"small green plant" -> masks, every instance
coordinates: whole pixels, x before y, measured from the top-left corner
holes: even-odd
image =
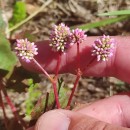
[[[12,27],[16,24],[20,22],[25,19],[27,15],[26,11],[26,7],[25,3],[21,1],[17,1],[14,6],[14,9],[12,18],[9,22],[9,26]]]
[[[41,116],[40,115],[47,111],[54,109],[56,105],[55,98],[53,90],[51,90],[47,92],[46,95],[44,95],[40,96],[40,97],[37,102],[35,106],[33,108],[30,115],[29,116],[31,115],[31,119],[37,119]],[[69,90],[68,89],[64,87],[64,82],[62,78],[60,79],[58,79],[58,93],[60,105],[62,109],[66,108],[68,101],[69,94]]]
[[[28,97],[26,101],[25,100],[26,108],[26,115],[30,116],[31,112],[34,107],[34,105],[37,100],[42,94],[42,92],[37,88],[39,87],[38,83],[35,83],[34,84],[33,79],[29,79],[28,82],[29,87],[28,92]]]

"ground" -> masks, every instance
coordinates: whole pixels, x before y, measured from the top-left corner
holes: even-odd
[[[27,22],[22,26],[16,30],[12,33],[10,35],[11,38],[15,38],[16,34],[17,34],[22,31],[28,31],[35,35],[36,36],[36,40],[44,40],[49,38],[50,28],[51,30],[52,25],[57,24],[63,22],[67,24],[69,26],[79,25],[81,24],[94,22],[106,18],[104,17],[98,17],[97,14],[110,11],[125,9],[130,9],[130,1],[128,0],[74,0],[54,0],[38,14],[33,18]],[[112,77],[97,78],[93,77],[82,77],[79,82],[79,85],[75,94],[75,96],[73,100],[74,103],[81,102],[79,103],[84,103],[93,101],[107,97],[111,95],[125,91],[130,91],[130,85],[124,82]],[[96,36],[104,34],[115,35],[129,35],[130,33],[130,27],[129,20],[123,20],[125,21],[114,23],[116,24],[109,25],[104,27],[96,28],[86,31],[88,36]],[[28,96],[26,91],[19,92],[17,91],[12,91],[9,89],[8,91],[11,98],[14,102],[20,109],[21,110],[25,111],[25,104],[24,102]],[[30,15],[35,11],[39,9],[42,5],[42,4],[46,4],[46,0],[25,0],[26,4],[27,10],[28,15]],[[7,0],[4,4],[5,9],[5,13],[7,17],[7,19],[11,18],[12,14],[13,7],[15,0]],[[71,89],[73,85],[74,79],[75,81],[75,76],[70,74],[65,74],[64,73],[63,78],[68,87]],[[50,84],[46,79],[43,79],[43,85],[47,87],[51,85]],[[10,111],[8,107],[7,108],[7,112],[9,117],[11,118],[12,116]],[[4,130],[4,127],[0,127],[1,130]],[[1,122],[0,124],[3,126]],[[1,110],[0,113],[2,114]]]

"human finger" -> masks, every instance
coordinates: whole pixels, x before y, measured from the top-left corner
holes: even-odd
[[[130,45],[129,40],[130,42],[130,37],[120,36],[113,36],[114,40],[115,38],[116,44],[115,50],[113,56],[114,57],[109,58],[108,61],[97,62],[96,57],[93,57],[91,54],[92,49],[92,45],[94,41],[97,37],[87,37],[85,41],[81,44],[80,45],[80,69],[84,71],[83,74],[85,76],[94,76],[98,77],[107,76],[114,76],[120,79],[130,83],[130,77],[129,79],[130,71],[130,50]],[[49,45],[49,41],[42,41],[36,43],[38,48],[38,53],[39,53],[35,58],[40,64],[41,66],[45,68],[48,73],[55,73],[57,64],[58,56],[59,56],[58,52],[54,52]],[[67,50],[66,54],[62,54],[61,57],[61,61],[59,69],[59,73],[71,73],[76,74],[77,67],[77,47],[75,43],[72,47]],[[29,70],[37,72],[41,72],[40,71],[34,64],[29,64],[22,61],[23,66]],[[93,61],[92,63],[90,62]]]
[[[89,116],[93,117],[97,119],[111,124],[115,124],[120,126],[129,127],[130,127],[130,114],[129,110],[130,104],[130,93],[125,94],[117,95],[107,98],[97,101],[91,103],[86,105],[84,105],[80,107],[79,107],[75,110],[73,110]]]
[[[122,127],[115,125],[109,124],[98,120],[88,116],[80,113],[67,110],[54,110],[46,113],[41,116],[36,124],[35,129],[36,130],[82,130],[102,130],[100,129],[107,130],[128,130],[128,128]]]

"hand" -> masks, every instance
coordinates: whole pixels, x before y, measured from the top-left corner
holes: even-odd
[[[108,130],[127,130],[130,126],[130,111],[129,113],[128,109],[130,106],[130,99],[128,95],[117,95],[119,96],[114,96],[106,99],[95,102],[82,108],[82,107],[75,112],[76,111],[58,110],[54,110],[46,113],[42,116],[41,116],[36,125],[35,130],[63,130],[103,130],[101,129]],[[130,53],[129,48],[130,50],[130,43],[127,43],[130,41],[130,37],[114,37],[117,42],[116,50],[114,56],[108,61],[100,63],[95,60],[91,65],[91,67],[85,69],[88,70],[83,74],[86,76],[114,76],[130,83],[129,74],[130,76],[130,71],[129,67],[130,63],[130,56],[129,58]],[[53,73],[55,69],[57,61],[58,54],[53,52],[49,46],[48,47],[48,42],[47,40],[44,44],[40,44],[40,42],[37,44],[39,48],[39,54],[36,58],[45,68],[48,72]],[[62,55],[62,59],[60,68],[60,72],[63,73],[67,72],[74,73],[75,75],[76,65],[76,45],[74,45],[67,53],[66,55]],[[89,63],[93,57],[91,55],[91,46],[96,37],[88,37],[86,41],[82,44],[81,45],[81,54],[80,52],[81,58],[81,69],[86,67]],[[36,67],[34,66],[30,66],[26,64],[24,64],[25,67],[31,70],[32,70]],[[42,46],[44,46],[45,50],[49,50],[47,52],[43,50]],[[128,128],[123,128],[126,127]]]
[[[78,110],[71,111],[65,110],[53,110],[46,113],[41,116],[38,121],[35,127],[35,130],[129,130],[130,126],[130,110],[129,112],[130,104],[130,97],[127,95],[117,95],[106,99],[100,100],[91,104],[87,104],[82,106],[78,108]],[[29,130],[34,130],[34,128],[30,128]]]

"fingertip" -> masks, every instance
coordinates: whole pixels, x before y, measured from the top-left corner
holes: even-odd
[[[68,130],[70,122],[70,119],[67,117],[68,116],[59,110],[53,110],[48,112],[47,112],[40,117],[36,124],[35,129],[36,130]]]

